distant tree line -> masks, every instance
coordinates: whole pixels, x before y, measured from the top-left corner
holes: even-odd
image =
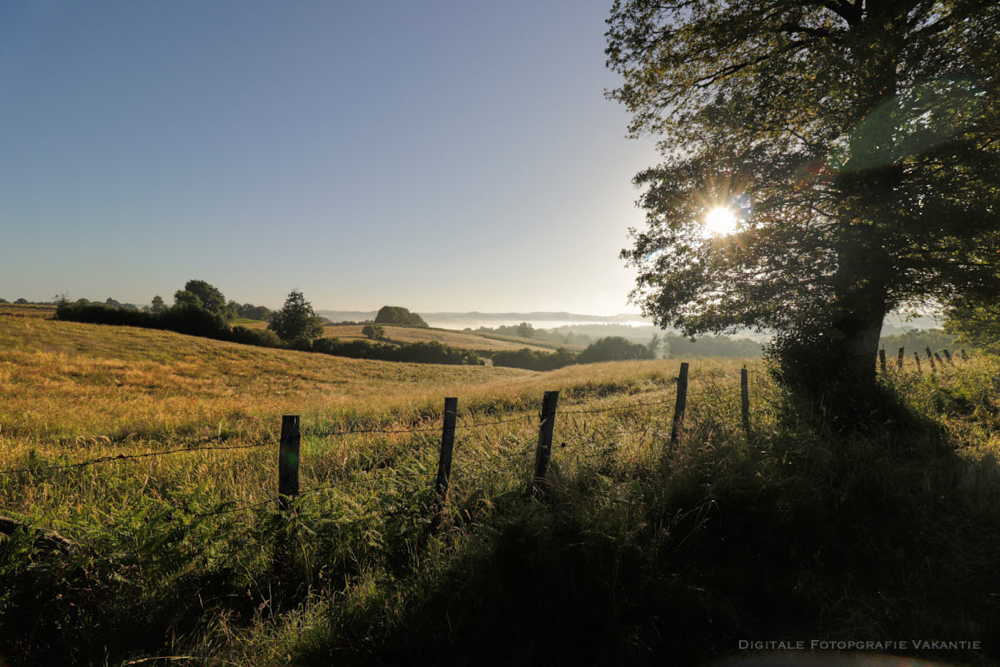
[[[498,352],[493,355],[493,366],[522,368],[532,370],[547,371],[573,364],[584,364],[611,361],[641,360],[655,358],[655,346],[633,343],[618,335],[599,339],[581,352],[577,353],[561,348],[554,353],[547,353],[525,348],[515,351]]]
[[[301,292],[293,290],[288,296],[282,309],[273,313],[266,308],[246,304],[241,316],[239,303],[226,301],[221,291],[204,281],[192,280],[175,293],[174,305],[168,307],[159,296],[155,297],[150,307],[142,310],[109,299],[107,303],[94,303],[83,300],[72,302],[65,299],[58,303],[55,317],[60,320],[156,329],[256,346],[300,350],[347,357],[401,362],[474,365],[483,363],[475,351],[452,348],[437,342],[405,343],[371,342],[362,340],[348,341],[322,337],[325,318],[319,318]],[[230,325],[230,321],[249,313],[267,317],[269,322],[267,330]],[[384,328],[374,324],[370,336],[377,340],[384,336]],[[411,322],[406,309],[396,308],[396,314]]]
[[[605,338],[618,337],[637,343],[639,337],[648,337],[652,327],[637,328],[619,324],[567,326],[549,330],[535,328],[529,323],[523,322],[517,325],[478,328],[475,332],[533,339],[563,345],[585,347]],[[761,356],[763,345],[751,339],[717,335],[700,337],[694,340],[672,333],[666,333],[661,339],[657,333],[652,333],[652,339],[643,344],[651,348],[656,356],[673,357],[690,357],[694,356],[742,358]],[[593,333],[581,333],[579,329]]]

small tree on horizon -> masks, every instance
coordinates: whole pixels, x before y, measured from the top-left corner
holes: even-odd
[[[300,291],[293,290],[288,295],[282,309],[274,313],[267,328],[275,333],[282,341],[289,342],[300,340],[310,341],[323,335],[323,327],[313,308]]]
[[[363,326],[362,331],[363,335],[372,340],[382,340],[386,338],[385,328],[379,324],[370,324]]]

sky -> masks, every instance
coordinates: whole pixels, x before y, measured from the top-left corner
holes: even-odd
[[[605,23],[611,0],[311,1],[204,0],[168,2],[33,0],[0,5],[0,298],[50,301],[55,295],[146,304],[157,293],[168,300],[191,278],[206,280],[237,301],[280,307],[289,290],[301,290],[316,309],[373,310],[390,303],[418,312],[561,310],[601,315],[639,310],[626,300],[635,278],[617,256],[629,243],[627,229],[643,225],[632,176],[657,162],[653,138],[626,139],[628,112],[603,95],[619,81],[605,66]]]

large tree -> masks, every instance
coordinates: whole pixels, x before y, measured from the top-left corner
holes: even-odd
[[[227,302],[222,292],[217,288],[203,280],[192,279],[186,282],[184,289],[175,293],[175,303],[180,305],[185,304],[197,305],[215,314],[228,319]]]
[[[884,316],[893,309],[998,289],[996,229],[1000,228],[1000,66],[1000,6],[993,0],[690,0],[684,1],[616,0],[608,24],[608,66],[623,76],[623,84],[608,94],[632,112],[631,133],[658,135],[664,162],[636,176],[648,222],[621,256],[639,271],[633,299],[662,326],[675,325],[691,335],[745,327],[778,332],[773,348],[785,380],[821,397],[830,379],[841,386],[874,385],[878,339]],[[705,215],[716,206],[728,207],[740,220],[733,234],[706,233]]]
[[[288,295],[282,309],[272,314],[268,328],[284,341],[288,342],[301,341],[310,341],[321,336],[323,332],[323,327],[319,317],[315,313],[311,304],[306,300],[301,292],[293,290]]]

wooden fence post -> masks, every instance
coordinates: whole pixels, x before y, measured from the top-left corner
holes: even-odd
[[[300,452],[300,432],[298,415],[285,415],[282,419],[282,426],[279,450],[279,489],[278,506],[281,511],[287,511],[290,507],[291,499],[299,494],[299,479],[298,475]]]
[[[918,353],[914,351],[914,356],[917,368],[918,373],[922,372],[921,368],[921,364]]]
[[[744,429],[748,438],[750,437],[751,428],[750,423],[749,400],[748,373],[746,366],[744,365],[741,371],[741,414]]]
[[[944,362],[942,358],[939,353],[935,352],[934,355],[935,360],[936,358],[937,364],[942,365],[942,369],[944,366]]]
[[[898,352],[897,365],[898,370],[902,370],[904,363],[904,353],[905,347],[900,347]]]
[[[457,397],[445,397],[444,420],[438,470],[436,481],[436,492],[442,504],[446,504],[450,485],[450,477],[457,410]]]
[[[682,361],[677,382],[677,392],[673,422],[670,440],[671,446],[677,443],[681,426],[683,421],[686,404],[686,398],[688,383],[688,376],[689,364]]]
[[[947,348],[943,348],[942,351],[946,360],[948,364],[953,366],[954,364],[952,357],[952,356]]]
[[[963,361],[968,361],[969,357],[963,347],[960,350],[961,357]]]
[[[881,373],[884,375],[887,373],[886,360],[886,353],[884,347],[879,350],[879,360]]]
[[[544,492],[545,480],[548,466],[551,455],[551,445],[559,393],[558,391],[546,391],[543,398],[543,403],[540,417],[539,436],[536,451],[535,468],[531,488],[532,495],[539,496]]]
[[[934,360],[933,355],[929,347],[926,347],[925,349],[927,356],[928,361],[929,361],[932,373],[936,373],[936,368]]]

